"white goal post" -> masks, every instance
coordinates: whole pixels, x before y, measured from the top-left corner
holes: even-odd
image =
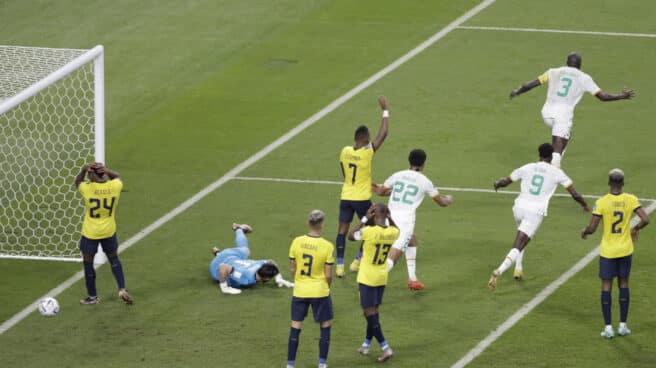
[[[73,186],[74,178],[84,163],[92,159],[105,163],[104,90],[104,48],[100,45],[89,50],[42,48],[0,45],[0,258],[8,258],[81,261],[78,245],[84,208],[81,198]]]

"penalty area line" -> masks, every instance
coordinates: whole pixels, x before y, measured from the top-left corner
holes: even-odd
[[[525,304],[468,352],[459,360],[450,367],[452,368],[463,368],[487,349],[490,345],[551,295],[561,286],[574,276],[591,262],[596,259],[599,253],[600,246],[598,245],[573,266],[545,288],[531,300]],[[644,210],[649,214],[656,209],[656,201],[652,201],[652,203]],[[640,219],[635,215],[631,222],[631,228],[635,226]]]
[[[179,215],[246,169],[262,159],[276,149],[284,144],[351,99],[437,42],[461,25],[494,3],[497,0],[483,0],[476,6],[472,8],[441,29],[430,37],[385,67],[351,89],[268,145],[263,148],[227,172],[221,177],[163,216],[121,244],[119,248],[120,253],[135,244],[148,235]],[[0,335],[21,321],[34,311],[39,301],[43,297],[32,303],[0,325]],[[83,272],[78,272],[43,296],[55,297],[78,281],[84,278]]]
[[[612,32],[588,31],[571,30],[551,29],[524,28],[506,27],[476,26],[459,26],[458,29],[467,30],[497,31],[522,32],[547,33],[570,34],[586,35],[605,36],[624,37],[647,38],[656,38],[656,34],[640,33]]]

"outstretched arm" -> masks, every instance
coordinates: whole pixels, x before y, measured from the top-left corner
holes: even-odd
[[[570,194],[574,200],[580,204],[585,212],[589,212],[590,210],[585,200],[575,189],[573,185],[570,185],[567,189]]]
[[[593,234],[596,230],[600,222],[601,218],[601,216],[595,215],[593,215],[589,224],[586,228],[584,228],[581,234],[582,239],[586,239],[588,234]]]
[[[446,207],[453,203],[453,196],[449,195],[442,196],[438,194],[439,195],[434,196],[433,199],[438,205],[442,207]]]
[[[372,192],[373,192],[380,196],[388,196],[392,193],[392,188],[388,188],[384,185],[376,185],[378,184],[372,182],[371,186]]]
[[[388,106],[386,100],[384,96],[380,96],[378,100],[380,106],[383,112],[383,114],[380,127],[377,135],[373,142],[373,146],[374,150],[378,150],[383,143],[388,133],[389,123],[389,113]]]
[[[510,93],[510,97],[511,99],[519,95],[529,91],[534,88],[540,85],[541,85],[541,83],[539,79],[535,79],[535,80],[530,81],[522,85],[518,88],[514,90]]]
[[[511,178],[509,177],[503,177],[505,178],[501,178],[493,183],[493,185],[496,192],[499,188],[507,187],[505,186],[507,186],[513,182]]]
[[[600,101],[606,102],[633,98],[635,96],[635,92],[631,89],[624,88],[621,93],[615,94],[608,94],[602,91],[597,92],[595,95]]]

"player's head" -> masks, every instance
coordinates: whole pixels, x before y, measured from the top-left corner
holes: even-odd
[[[361,125],[355,130],[354,139],[356,142],[367,143],[370,141],[370,134],[368,129],[365,125]]]
[[[554,151],[552,145],[548,143],[544,143],[540,145],[538,149],[539,155],[541,161],[551,162],[552,156]]]
[[[105,181],[105,169],[103,165],[99,163],[95,163],[90,166],[88,171],[87,172],[90,181],[95,182],[101,182]]]
[[[427,156],[424,150],[420,149],[413,149],[410,153],[408,159],[411,166],[412,167],[423,168],[424,164],[426,160]]]
[[[609,186],[614,187],[622,187],[624,184],[624,173],[621,169],[617,168],[613,168],[609,173],[609,177],[608,182]]]
[[[271,263],[264,263],[257,272],[257,274],[262,281],[265,282],[273,278],[278,274],[279,274],[279,270],[277,266]]]
[[[380,225],[380,224],[385,223],[385,220],[389,217],[390,211],[388,207],[385,203],[380,202],[375,204],[375,208],[374,212],[375,218],[375,222]]]
[[[581,68],[582,60],[581,56],[577,53],[576,52],[572,52],[568,54],[566,64],[567,66],[572,67],[579,69]]]
[[[325,216],[324,212],[320,210],[313,210],[309,213],[308,220],[308,224],[310,228],[317,230],[321,230],[323,227]]]

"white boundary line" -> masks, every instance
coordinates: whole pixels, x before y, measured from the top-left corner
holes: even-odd
[[[458,29],[471,30],[503,31],[526,32],[551,33],[568,34],[593,35],[604,36],[629,37],[646,38],[656,38],[656,34],[638,33],[610,32],[586,31],[569,30],[549,29],[524,28],[504,27],[477,26],[459,26]]]
[[[236,176],[231,179],[233,180],[250,181],[273,182],[307,184],[339,185],[343,185],[343,182],[337,181],[316,180],[308,179],[269,178],[267,177],[252,177]],[[480,193],[490,193],[511,194],[516,195],[521,192],[516,191],[500,190],[496,191],[492,189],[471,188],[453,187],[445,187],[439,186],[439,191],[471,192]],[[572,197],[568,194],[564,193],[557,193],[553,196],[560,197]],[[602,198],[598,195],[593,195],[583,194],[584,197],[589,198]],[[648,198],[638,198],[642,201],[651,201],[655,203],[656,199]]]
[[[566,282],[595,259],[599,253],[599,246],[597,246],[573,266],[545,288],[531,300],[518,310],[467,353],[459,360],[450,367],[453,368],[460,368],[464,367],[487,349],[491,344],[512,327]],[[656,202],[652,202],[645,210],[648,214],[656,209]],[[631,220],[631,227],[635,226],[639,220],[637,216]]]
[[[462,15],[435,34],[390,64],[338,98],[322,109],[226,173],[216,181],[212,183],[196,194],[121,244],[119,252],[124,251],[166,223],[185,211],[197,202],[220,187],[241,172],[269,154],[361,92],[414,57],[428,48],[462,24],[494,3],[497,0],[485,0]],[[25,318],[36,309],[38,302],[42,297],[25,308],[0,325],[0,334],[2,334]],[[80,271],[44,295],[54,297],[84,277],[83,272]]]

